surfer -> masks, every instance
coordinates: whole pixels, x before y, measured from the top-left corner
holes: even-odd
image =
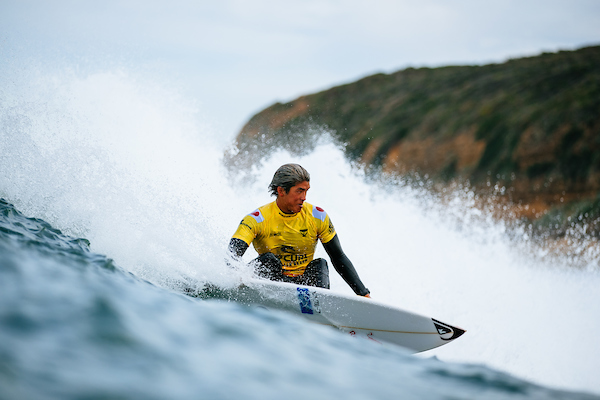
[[[356,294],[370,298],[370,293],[360,279],[353,265],[341,248],[340,241],[327,213],[321,208],[305,202],[307,192],[310,187],[310,174],[299,164],[285,164],[276,171],[269,186],[270,194],[276,196],[276,200],[257,209],[243,218],[229,243],[229,250],[235,258],[241,258],[252,242],[259,255],[251,264],[259,276],[272,280],[330,289],[328,262],[321,258],[313,259],[318,239],[322,243],[334,267]]]

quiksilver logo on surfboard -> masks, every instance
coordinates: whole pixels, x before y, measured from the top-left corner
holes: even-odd
[[[434,319],[432,319],[435,327],[442,340],[453,340],[459,337],[466,332],[465,330],[448,325]]]

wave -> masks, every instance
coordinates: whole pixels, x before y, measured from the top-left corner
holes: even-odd
[[[299,162],[312,173],[309,201],[326,209],[334,222],[344,248],[376,299],[455,323],[468,329],[467,337],[424,356],[407,358],[387,349],[368,350],[335,334],[309,330],[283,316],[268,329],[276,338],[276,351],[286,353],[285,335],[276,332],[295,332],[295,346],[342,373],[321,384],[321,389],[348,393],[341,383],[345,374],[379,394],[392,395],[376,387],[396,387],[395,357],[402,357],[400,373],[412,380],[416,371],[402,372],[405,364],[429,371],[429,364],[447,372],[439,374],[466,376],[466,381],[507,381],[499,370],[549,387],[600,392],[595,373],[599,354],[592,335],[581,334],[598,330],[598,321],[589,317],[600,313],[597,267],[574,269],[565,263],[529,255],[506,238],[506,227],[485,216],[473,218],[475,212],[457,197],[456,204],[439,205],[436,198],[408,185],[373,181],[366,173],[349,164],[336,144],[323,137],[308,154],[294,155],[283,149],[274,149],[244,171],[245,180],[230,180],[231,171],[223,166],[224,145],[199,119],[192,101],[120,70],[80,76],[70,73],[22,77],[6,89],[0,113],[0,195],[27,216],[38,218],[70,238],[85,238],[90,244],[81,239],[58,238],[102,263],[121,266],[108,278],[102,266],[99,273],[73,272],[75,278],[51,280],[52,275],[75,270],[61,267],[58,255],[38,259],[37,251],[3,249],[14,270],[30,268],[32,273],[20,283],[31,293],[50,291],[55,301],[46,303],[34,296],[38,309],[35,319],[42,318],[44,306],[61,311],[62,299],[95,293],[107,304],[97,306],[123,315],[109,324],[125,326],[128,333],[145,331],[139,340],[155,358],[166,361],[159,369],[176,382],[179,378],[165,364],[187,376],[186,384],[204,373],[223,383],[223,377],[243,379],[249,391],[261,375],[238,369],[228,375],[226,371],[236,359],[251,370],[260,352],[249,352],[248,345],[275,357],[257,365],[265,375],[287,380],[270,366],[282,362],[267,345],[268,337],[227,341],[227,346],[207,340],[198,345],[190,335],[157,326],[173,324],[198,332],[240,331],[230,320],[241,318],[254,327],[257,319],[273,317],[227,305],[198,305],[180,294],[181,282],[216,282],[230,286],[249,271],[241,268],[234,274],[223,266],[227,242],[242,216],[270,200],[266,187],[274,170],[285,162]],[[186,346],[165,343],[171,335],[195,346],[220,347],[209,359],[225,358],[214,373],[184,355]],[[197,321],[196,307],[226,307],[227,323],[215,322],[220,328],[208,328]],[[375,383],[360,378],[356,361],[351,362],[351,373],[336,363],[357,358],[366,351],[375,368],[366,373]],[[75,329],[75,333],[53,338],[46,357],[50,361],[58,351],[70,352],[66,343],[82,332]],[[320,371],[310,377],[322,382],[325,372],[307,357],[301,359],[305,368]],[[334,359],[330,364],[311,347],[324,335],[329,338],[320,350]],[[352,292],[338,276],[332,275],[332,291]],[[132,358],[122,364],[144,370],[145,359]],[[115,351],[100,370],[100,376],[115,377],[102,368],[120,358]],[[19,291],[5,292],[11,306],[20,298]],[[290,357],[283,361],[294,373],[303,374]],[[181,367],[166,354],[185,357]],[[149,370],[131,378],[139,381],[153,373]],[[93,308],[75,308],[74,315],[83,315]],[[101,359],[103,347],[87,349]],[[101,382],[88,378],[87,387],[97,388]],[[219,389],[203,380],[205,386],[217,394]],[[404,390],[428,396],[408,385]],[[136,313],[156,322],[142,322]],[[53,370],[50,362],[39,369]],[[137,390],[149,394],[140,382]],[[157,396],[166,396],[167,384]],[[436,355],[444,364],[427,358]],[[50,281],[32,278],[39,274]],[[514,396],[527,396],[528,389]],[[69,371],[78,369],[75,360]],[[63,381],[74,386],[76,379]],[[22,265],[20,257],[31,260]],[[320,247],[316,256],[325,256]],[[184,317],[175,311],[184,308]],[[347,353],[339,347],[351,346]],[[154,339],[153,331],[163,332]],[[431,398],[443,397],[438,391]]]
[[[195,301],[176,292],[159,288],[124,271],[106,257],[89,251],[87,240],[68,237],[42,220],[26,217],[5,201],[0,200],[0,250],[3,256],[0,271],[4,288],[0,295],[0,353],[2,357],[0,396],[4,398],[63,399],[88,397],[161,399],[186,396],[216,398],[263,398],[298,397],[329,398],[336,396],[389,398],[402,393],[403,398],[435,399],[452,397],[513,399],[530,398],[562,398],[587,399],[593,396],[544,388],[482,366],[444,363],[434,358],[418,360],[401,349],[357,340],[332,329],[308,324],[286,314],[214,301]]]

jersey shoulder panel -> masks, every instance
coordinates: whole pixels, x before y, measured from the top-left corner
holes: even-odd
[[[265,210],[268,215],[268,210],[264,209],[269,206],[267,205],[258,208],[252,212],[244,216],[232,238],[236,238],[242,240],[249,245],[252,243],[252,242],[260,232],[261,228],[260,226],[265,220]]]
[[[327,219],[327,214],[323,208],[316,206],[312,206],[312,216],[317,219],[322,220],[320,221],[325,222],[326,217]]]
[[[254,220],[258,223],[260,223],[264,221],[264,216],[260,209],[261,208],[259,208],[250,213],[248,216],[254,218]]]
[[[333,239],[336,234],[335,229],[331,221],[329,216],[326,211],[322,208],[318,206],[312,206],[312,215],[317,221],[317,232],[320,239],[322,243],[326,243]]]

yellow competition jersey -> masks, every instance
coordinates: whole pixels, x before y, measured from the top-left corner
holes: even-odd
[[[303,275],[308,263],[313,260],[318,238],[324,244],[333,239],[336,233],[328,215],[324,210],[304,202],[301,212],[294,214],[288,214],[281,212],[275,201],[257,209],[243,218],[233,237],[242,240],[250,246],[252,242],[259,255],[268,252],[275,254],[282,261],[284,275],[293,277]]]

